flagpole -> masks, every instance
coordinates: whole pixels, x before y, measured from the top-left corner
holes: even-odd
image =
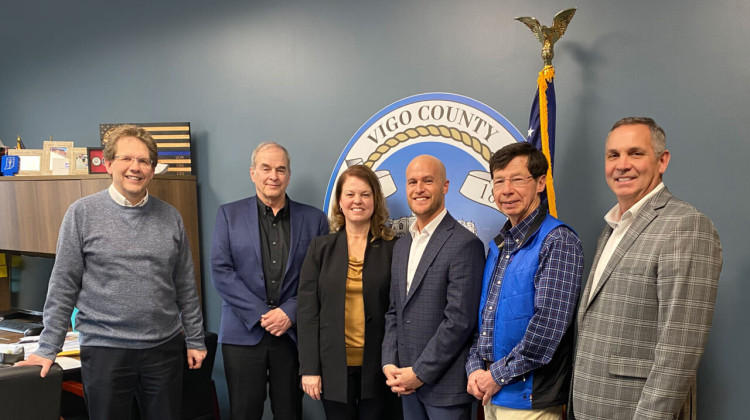
[[[553,19],[553,26],[549,27],[541,25],[535,17],[520,17],[514,18],[529,27],[536,37],[542,44],[542,51],[541,55],[545,65],[539,73],[537,81],[537,89],[530,114],[529,131],[527,141],[543,152],[548,162],[548,167],[546,179],[546,193],[549,211],[553,217],[557,217],[556,198],[554,187],[553,170],[555,142],[556,101],[554,91],[554,68],[551,63],[554,56],[554,44],[562,37],[576,10],[574,7],[557,13]]]

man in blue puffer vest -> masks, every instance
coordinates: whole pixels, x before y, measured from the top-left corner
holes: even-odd
[[[571,370],[572,326],[580,289],[583,266],[583,251],[581,243],[573,230],[549,214],[546,202],[542,197],[545,187],[548,163],[544,154],[528,143],[515,143],[498,150],[490,159],[494,200],[498,208],[509,219],[490,245],[484,272],[478,330],[466,364],[468,379],[467,391],[482,402],[486,419],[560,419],[568,394]]]

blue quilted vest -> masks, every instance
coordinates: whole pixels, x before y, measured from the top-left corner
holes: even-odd
[[[534,279],[539,263],[539,254],[544,240],[552,229],[565,224],[548,214],[536,232],[531,235],[521,247],[511,254],[511,261],[507,267],[502,281],[499,299],[495,314],[495,322],[493,340],[493,356],[495,361],[502,359],[520,342],[534,313],[534,300],[535,292]],[[532,409],[533,370],[521,380],[509,385],[505,385],[491,400],[494,405],[518,409]],[[486,303],[490,285],[493,280],[500,252],[493,240],[489,245],[489,252],[484,272],[482,293],[479,312],[479,331],[482,327],[482,313]]]

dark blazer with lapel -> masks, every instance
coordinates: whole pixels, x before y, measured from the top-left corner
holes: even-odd
[[[340,231],[334,234],[313,238],[301,269],[298,297],[298,343],[301,375],[322,375],[323,397],[328,400],[347,402],[347,367],[345,347],[345,312],[346,282],[348,267],[348,248],[346,232]],[[386,385],[381,363],[381,348],[384,331],[384,316],[389,306],[390,270],[394,241],[377,239],[367,244],[363,272],[363,296],[365,315],[365,345],[362,370],[362,398],[374,398],[392,394]]]
[[[718,235],[711,220],[687,203],[674,197],[666,187],[645,203],[622,239],[606,267],[594,293],[593,298],[589,300],[593,277],[604,247],[612,232],[612,227],[606,226],[599,238],[595,258],[582,297],[577,318],[577,336],[572,397],[572,410],[576,419],[676,419],[695,380],[695,374],[709,334],[722,259],[721,247]]]
[[[416,374],[425,384],[417,389],[416,395],[423,403],[436,406],[447,406],[471,402],[474,398],[466,392],[467,380],[464,366],[475,330],[485,261],[484,247],[480,239],[463,227],[448,213],[437,227],[429,241],[415,273],[411,288],[407,295],[406,286],[408,262],[412,239],[409,233],[398,240],[394,247],[391,280],[391,304],[386,317],[386,332],[383,344],[383,365],[393,364],[399,367],[412,367]]]
[[[262,255],[258,217],[257,198],[255,196],[220,206],[218,210],[211,250],[212,279],[217,291],[223,299],[221,324],[219,338],[222,343],[238,345],[254,345],[259,342],[265,331],[259,324],[260,317],[270,310],[266,302],[265,280],[262,265]],[[300,268],[311,239],[328,232],[327,220],[323,212],[316,208],[289,200],[290,220],[291,224],[290,237],[290,251],[285,274],[279,296],[279,306],[295,325],[296,324],[297,304],[297,289]],[[291,338],[296,341],[296,326],[287,331]]]

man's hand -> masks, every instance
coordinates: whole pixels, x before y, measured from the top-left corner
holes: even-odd
[[[502,387],[499,385],[495,384],[492,388],[485,393],[483,398],[482,399],[482,407],[487,406],[490,402],[491,404],[491,398],[498,392],[499,392]]]
[[[320,375],[302,375],[301,380],[302,390],[314,400],[320,400],[322,391],[322,379]]]
[[[491,401],[492,396],[499,392],[502,387],[496,383],[489,370],[478,370],[479,374],[475,376],[476,385],[481,393],[483,393],[482,401],[482,405],[485,406]]]
[[[389,387],[391,383],[395,383],[396,379],[396,372],[398,369],[397,365],[389,364],[383,367],[383,372],[386,377],[386,383]],[[401,396],[401,393],[391,388],[391,391]]]
[[[262,315],[260,321],[260,325],[268,332],[275,336],[282,336],[292,325],[292,323],[288,316],[279,308],[275,308]]]
[[[483,370],[479,369],[471,373],[468,378],[467,388],[467,392],[474,397],[479,400],[483,399],[484,393],[479,388],[477,381],[478,376],[482,374]]]
[[[392,364],[388,364],[383,367],[383,372],[386,377],[386,381],[391,381],[396,379],[395,372],[398,368],[397,366]]]
[[[203,361],[207,355],[207,350],[187,349],[187,362],[189,369],[199,369],[201,366]]]
[[[397,393],[400,395],[407,395],[413,393],[418,388],[424,384],[416,375],[411,367],[406,367],[404,368],[397,368],[391,371],[394,377],[393,381],[388,379],[385,383],[391,387],[392,392]]]
[[[26,360],[15,363],[14,366],[42,366],[41,370],[40,375],[43,379],[46,376],[54,361],[34,354],[30,354]]]

